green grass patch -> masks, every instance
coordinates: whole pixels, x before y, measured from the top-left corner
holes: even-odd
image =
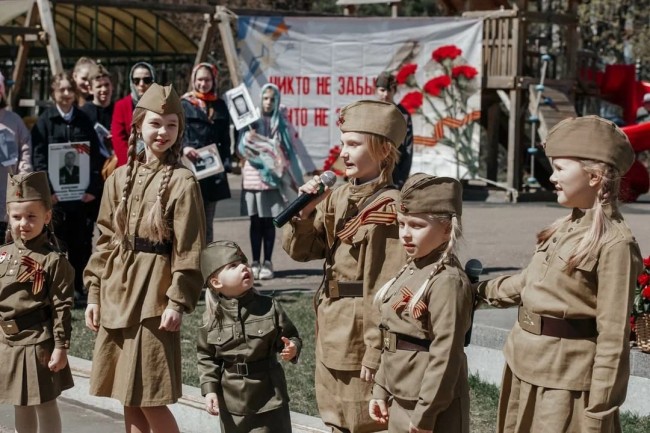
[[[315,321],[312,300],[313,294],[301,292],[276,293],[276,297],[281,303],[287,314],[297,327],[303,340],[303,348],[298,364],[282,363],[285,369],[291,401],[291,411],[318,416],[313,382],[315,363],[314,351]],[[477,376],[470,376],[471,418],[470,430],[474,433],[493,433],[496,429],[496,422],[499,391],[496,386],[482,382]],[[184,317],[181,340],[182,340],[183,383],[193,386],[199,386],[199,379],[196,364],[196,330],[201,324],[201,318],[205,307],[202,299],[194,313]],[[70,355],[92,360],[92,352],[95,338],[93,333],[85,327],[83,309],[75,309],[73,313],[73,331]],[[650,431],[650,417],[641,417],[627,413],[622,415],[623,433],[646,433]]]

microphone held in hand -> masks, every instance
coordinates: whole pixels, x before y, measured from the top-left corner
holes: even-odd
[[[324,192],[326,187],[331,188],[336,182],[336,175],[331,171],[327,171],[321,174],[319,188],[316,194],[302,194],[290,204],[275,218],[273,220],[274,225],[279,228],[286,224],[289,220],[298,214],[305,206]]]
[[[479,278],[482,273],[483,269],[483,265],[479,260],[475,259],[471,259],[466,262],[464,269],[471,283],[475,283],[479,281]]]

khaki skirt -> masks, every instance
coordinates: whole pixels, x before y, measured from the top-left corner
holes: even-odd
[[[152,317],[144,320],[141,324],[127,328],[111,329],[100,327],[95,344],[90,382],[90,395],[115,398],[121,402],[123,406],[148,407],[162,406],[175,403],[182,395],[180,332],[171,332],[159,330],[161,317]]]
[[[497,433],[568,433],[590,431],[597,431],[603,433],[621,433],[619,410],[614,410],[601,419],[596,419],[584,415],[589,399],[589,392],[547,388],[530,384],[518,378],[506,364],[503,379],[498,410]]]
[[[54,345],[54,340],[50,339],[34,345],[18,346],[9,346],[0,331],[0,404],[9,404],[17,406],[29,406],[38,405],[56,399],[62,391],[73,387],[74,385],[69,365],[57,372],[50,371],[48,365]]]

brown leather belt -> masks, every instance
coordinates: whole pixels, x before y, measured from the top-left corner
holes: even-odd
[[[334,299],[338,298],[347,297],[363,297],[363,281],[342,281],[330,280],[326,282],[326,293],[327,297]]]
[[[3,331],[5,335],[14,335],[24,330],[49,320],[51,316],[51,312],[49,308],[40,308],[38,309],[12,319],[0,321],[0,327]]]
[[[129,236],[129,245],[130,249],[134,251],[150,253],[162,255],[167,255],[171,254],[172,250],[172,242],[160,243],[155,243],[147,239],[135,236]]]
[[[416,351],[429,351],[431,340],[421,339],[404,334],[394,333],[384,329],[382,331],[383,348],[388,351],[393,352],[397,350]]]
[[[245,363],[232,363],[224,362],[223,369],[231,373],[234,373],[240,376],[246,376],[257,373],[266,372],[278,363],[277,359],[273,357],[257,361]]]
[[[526,331],[536,335],[544,335],[558,338],[573,339],[583,339],[594,338],[598,336],[596,320],[592,318],[578,319],[561,319],[537,314],[530,311],[523,306],[519,306],[518,317],[519,326]]]

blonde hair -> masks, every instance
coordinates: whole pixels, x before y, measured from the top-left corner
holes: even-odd
[[[386,178],[391,179],[393,171],[399,159],[400,154],[395,145],[387,138],[380,135],[369,133],[363,133],[366,137],[366,142],[370,150],[371,157],[375,162],[379,162],[381,167],[382,172]]]
[[[154,243],[163,243],[171,239],[171,229],[164,217],[165,204],[164,200],[174,168],[178,166],[180,158],[181,145],[184,127],[184,115],[178,113],[179,124],[177,140],[165,154],[160,162],[164,165],[162,179],[158,189],[156,201],[142,221],[140,227],[143,237]],[[131,131],[128,142],[128,158],[125,183],[122,190],[122,195],[113,219],[115,230],[113,242],[118,243],[127,243],[128,200],[133,186],[135,163],[137,159],[137,140],[140,135],[138,130],[142,125],[147,110],[141,107],[136,107],[133,112],[133,119],[131,125]]]
[[[574,246],[567,263],[567,271],[572,274],[583,260],[587,258],[591,251],[595,251],[612,236],[612,221],[606,214],[603,207],[606,205],[617,206],[620,181],[620,175],[617,169],[609,164],[599,161],[579,159],[584,171],[590,174],[600,176],[600,185],[594,207],[594,216],[589,230],[578,244]],[[559,219],[543,229],[537,235],[537,242],[540,246],[545,242],[557,231],[560,226],[571,219],[571,215]]]
[[[413,295],[407,306],[411,315],[415,317],[415,310],[417,305],[424,296],[430,281],[442,268],[446,264],[451,263],[452,258],[456,256],[457,247],[462,237],[462,224],[459,216],[454,214],[426,214],[426,218],[430,220],[437,220],[442,223],[447,223],[450,228],[449,240],[444,245],[444,250],[434,265],[432,270],[424,282]],[[377,293],[374,300],[375,303],[380,303],[386,295],[389,289],[399,276],[406,268],[409,265],[405,265],[399,273],[385,284]]]

